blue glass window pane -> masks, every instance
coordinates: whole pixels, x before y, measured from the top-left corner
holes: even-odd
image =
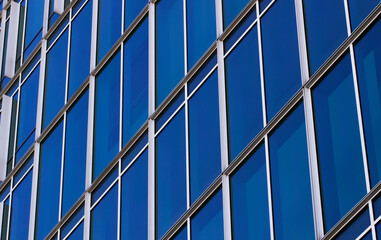
[[[196,74],[189,80],[187,84],[188,86],[188,94],[189,96],[200,83],[210,72],[217,64],[217,57],[216,53],[213,53],[209,58],[203,65],[203,67],[198,70]]]
[[[116,54],[115,54],[96,79],[95,114],[95,120],[94,127],[95,125],[94,148],[93,171],[93,179],[94,181],[115,156],[118,152],[119,148],[119,117],[120,111],[119,107],[120,103],[120,51]]]
[[[310,75],[314,74],[317,70],[339,46],[347,36],[346,20],[344,6],[344,1],[340,0],[303,0],[304,4],[304,16],[306,27],[306,34],[308,51]]]
[[[376,226],[376,231],[377,239],[381,239],[381,222],[379,222]]]
[[[371,184],[373,188],[381,179],[381,127],[379,123],[381,122],[381,95],[380,91],[381,87],[381,71],[379,66],[381,66],[381,48],[379,41],[381,34],[381,21],[378,20],[355,46],[355,54],[357,66],[357,71],[360,95],[362,111],[363,115],[364,131],[366,141],[367,153]]]
[[[68,31],[65,32],[50,50],[47,54],[46,59],[46,72],[45,89],[44,100],[43,123],[43,129],[50,123],[65,103],[66,72],[67,55],[68,39]]]
[[[306,131],[304,117],[303,105],[299,104],[269,137],[271,180],[275,235],[275,238],[279,240],[287,239],[294,240],[315,239],[312,206],[311,188],[309,172],[309,166],[306,137]]]
[[[378,194],[378,196],[376,198],[372,200],[374,213],[374,218],[377,219],[381,214],[381,194]]]
[[[174,240],[187,240],[187,228],[185,224],[176,234],[173,238],[170,239]]]
[[[26,27],[25,25],[26,30],[25,37],[25,41],[24,45],[26,49],[27,48],[31,42],[41,30],[43,24],[44,6],[44,0],[32,0],[34,1],[29,1],[26,17]],[[37,42],[39,42],[39,38]]]
[[[189,101],[189,138],[190,176],[191,204],[200,196],[219,174],[221,171],[221,163],[219,118],[218,87],[218,80],[217,73],[216,70],[201,87],[191,98]]]
[[[222,239],[224,239],[223,220],[222,195],[222,190],[220,189],[214,194],[210,198],[198,212],[196,212],[195,216],[191,218],[191,238],[194,240]]]
[[[357,27],[365,18],[380,2],[380,0],[366,0],[368,1],[360,0],[348,0],[349,8],[351,23],[352,30],[356,29]]]
[[[148,132],[146,131],[134,144],[134,146],[130,148],[126,154],[122,159],[122,172],[131,162],[147,144],[148,142]]]
[[[184,50],[183,17],[183,0],[162,0],[156,6],[156,106],[159,106],[165,98],[180,81],[184,75]]]
[[[34,71],[38,61],[40,60],[41,55],[41,51],[39,50],[32,60],[28,63],[28,64],[24,69],[22,72],[22,76],[23,82],[27,76],[29,78],[29,76],[28,76],[31,72],[32,70]]]
[[[121,202],[121,239],[139,239],[143,240],[148,238],[147,232],[148,226],[148,208],[147,210],[148,202],[148,150],[146,150],[122,177]]]
[[[372,240],[373,238],[372,237],[372,233],[370,230],[365,236],[360,239],[363,240]]]
[[[51,229],[55,226],[58,221],[58,213],[60,190],[60,179],[62,151],[62,144],[63,124],[61,121],[51,134],[41,145],[41,152],[39,168],[39,176],[38,191],[36,215],[36,225],[35,238],[38,240],[44,239]]]
[[[124,18],[125,16],[124,23],[125,28],[126,30],[129,26],[138,15],[141,12],[148,2],[148,0],[125,0],[125,13]]]
[[[123,99],[123,145],[125,145],[143,124],[148,118],[148,20],[146,17],[139,27],[127,41],[124,45],[124,77],[123,90],[124,94]]]
[[[9,198],[4,202],[3,209],[2,223],[1,240],[6,240],[7,235],[8,223],[8,218],[10,209],[9,208]]]
[[[88,104],[88,100],[89,98],[87,90],[75,104],[73,108],[67,114],[65,151],[64,170],[63,192],[62,213],[63,217],[71,207],[78,199],[85,190],[86,160],[87,138]]]
[[[107,175],[92,193],[92,204],[94,204],[102,195],[110,186],[116,179],[118,175],[118,165],[116,165]]]
[[[11,183],[9,181],[7,184],[2,190],[0,194],[0,202],[3,202],[4,200],[8,195],[10,191],[10,187]]]
[[[224,41],[224,46],[225,52],[229,51],[230,49],[242,35],[256,19],[257,17],[256,13],[256,9],[257,8],[253,7],[252,8],[241,21],[229,35]]]
[[[261,86],[259,63],[259,57],[257,41],[257,29],[255,26],[226,58],[227,100],[229,140],[229,157],[231,162],[240,153],[262,128],[263,124]]]
[[[266,166],[265,149],[262,144],[253,154],[248,157],[240,168],[232,175],[231,180],[232,217],[232,226],[234,239],[270,239],[269,213],[268,200]]]
[[[186,209],[186,163],[185,140],[185,121],[184,110],[183,108],[156,138],[156,232],[156,238],[161,238],[164,234],[181,215]]]
[[[78,88],[87,77],[90,71],[90,57],[91,35],[92,6],[92,2],[90,0],[77,16],[72,23],[71,36],[70,62],[69,75],[69,86],[68,99],[72,96]]]
[[[370,224],[370,220],[369,211],[367,207],[364,209],[359,213],[357,215],[344,229],[340,231],[340,232],[337,236],[332,239],[335,240],[339,240],[356,239]]]
[[[117,220],[118,212],[117,214],[118,200],[118,188],[116,184],[104,197],[92,211],[91,214],[91,226],[90,239],[92,240],[117,239]]]
[[[69,20],[69,16],[66,16],[60,23],[49,37],[47,40],[47,48],[50,48],[52,44],[53,44],[63,31],[67,29]]]
[[[176,97],[171,100],[170,104],[167,105],[165,109],[156,119],[155,122],[155,130],[158,131],[175,112],[180,106],[184,101],[185,98],[184,89],[183,89],[177,93]]]
[[[324,224],[326,232],[358,202],[366,193],[365,180],[357,116],[354,89],[350,59],[348,54],[343,57],[331,71],[324,76],[322,82],[315,87],[312,92],[313,100],[315,123],[317,147],[319,163],[324,219]]]
[[[34,156],[32,153],[23,165],[17,172],[13,177],[13,186],[15,186],[24,175],[30,168],[32,165],[34,160],[33,157]]]
[[[241,11],[249,2],[249,0],[223,0],[224,20],[224,28],[228,27],[229,25]]]
[[[111,48],[115,44],[117,40],[121,35],[122,30],[121,26],[122,22],[122,0],[112,0],[114,1],[106,0],[99,0],[98,11],[98,30],[97,53],[97,62],[100,62],[102,59]]]
[[[216,38],[216,21],[215,0],[193,0],[186,2],[187,6],[187,34],[188,66],[188,70],[190,70],[198,60],[211,45]]]
[[[12,208],[10,229],[10,233],[9,240],[21,240],[28,239],[29,221],[29,217],[31,202],[30,204],[31,195],[32,177],[33,173],[31,170],[14,191],[12,197]]]
[[[264,64],[265,86],[266,94],[267,116],[268,121],[272,119],[275,115],[287,102],[302,85],[299,61],[299,55],[295,12],[294,1],[277,1],[261,19],[262,41]]]
[[[37,104],[37,100],[39,79],[39,67],[37,67],[23,85],[22,84],[21,90],[19,110],[19,122],[17,142],[17,151],[23,146],[23,150],[17,153],[19,156],[21,158],[30,146],[31,142],[30,141],[24,146],[25,142],[30,138],[34,143],[34,132],[36,125]],[[19,158],[16,159],[19,160]]]
[[[83,217],[84,215],[84,207],[82,204],[70,218],[63,226],[61,229],[61,239],[64,238]]]
[[[84,235],[83,231],[84,229],[84,223],[82,222],[70,235],[66,240],[78,240],[83,239]]]
[[[273,1],[271,0],[259,0],[259,4],[260,10],[261,12],[266,9],[266,7]]]

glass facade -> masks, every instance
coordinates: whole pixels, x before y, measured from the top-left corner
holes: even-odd
[[[381,2],[377,0],[205,0],[0,0],[0,240],[155,239],[195,240],[226,239],[304,240],[353,239],[381,239],[381,112]]]

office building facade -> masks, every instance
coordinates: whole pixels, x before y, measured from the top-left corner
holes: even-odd
[[[0,232],[1,240],[28,239],[194,239],[293,239],[381,239],[381,96],[381,3],[377,0],[68,0],[2,0],[0,16]]]

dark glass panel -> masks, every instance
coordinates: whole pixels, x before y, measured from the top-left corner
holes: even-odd
[[[62,226],[61,231],[61,239],[63,239],[75,226],[82,218],[84,215],[84,207],[82,204],[76,211],[64,225]]]
[[[352,30],[356,29],[358,26],[366,17],[380,2],[380,0],[365,0],[367,1],[361,0],[348,0],[349,8],[351,23]]]
[[[82,222],[69,236],[66,240],[78,240],[83,239],[84,235],[84,223]]]
[[[200,83],[210,72],[217,64],[217,57],[216,53],[213,53],[209,58],[197,72],[192,77],[188,82],[188,94],[189,96]]]
[[[148,134],[146,131],[134,144],[128,151],[124,157],[122,159],[122,170],[124,170],[139,153],[148,143]]]
[[[270,165],[271,173],[272,198],[274,219],[275,238],[279,240],[287,239],[294,240],[315,239],[312,205],[311,188],[309,172],[309,165],[307,147],[306,131],[304,117],[303,105],[300,103],[295,108],[270,135],[269,140]]]
[[[369,211],[367,207],[366,208],[361,211],[361,212],[357,214],[355,218],[351,220],[351,222],[345,226],[345,228],[340,231],[338,235],[333,238],[333,240],[339,240],[356,239],[370,224],[370,220]]]
[[[242,10],[250,1],[248,0],[223,0],[224,20],[224,28],[228,27],[229,25]]]
[[[182,89],[172,100],[160,114],[156,119],[155,122],[155,131],[158,131],[174,113],[180,106],[184,101],[185,97],[184,93],[184,89]]]
[[[110,186],[116,179],[118,175],[118,165],[116,165],[107,175],[102,181],[96,188],[92,193],[92,204],[94,204]]]
[[[125,0],[125,4],[124,9],[125,7],[124,23],[124,27],[126,30],[129,26],[138,15],[141,12],[148,2],[148,0]]]

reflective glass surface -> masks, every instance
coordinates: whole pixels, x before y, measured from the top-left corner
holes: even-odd
[[[125,2],[124,24],[124,28],[127,29],[132,22],[138,15],[148,3],[148,0],[124,0]]]
[[[311,186],[309,172],[309,165],[307,149],[306,132],[304,117],[303,104],[299,103],[295,108],[274,132],[270,135],[269,140],[271,178],[272,198],[274,219],[275,239],[287,239],[294,240],[315,239],[312,207]]]
[[[218,81],[216,70],[201,87],[191,98],[189,101],[189,138],[190,176],[191,202],[192,204],[213,181],[218,176],[221,171],[221,162],[219,125],[218,98]]]
[[[249,2],[249,0],[223,0],[224,20],[224,28],[226,28],[234,19]]]
[[[352,219],[350,223],[342,230],[341,230],[339,234],[332,239],[336,240],[339,240],[356,239],[356,237],[360,235],[370,224],[370,219],[369,212],[368,208],[366,208],[359,213],[358,213],[354,219]]]
[[[351,24],[352,30],[356,29],[357,27],[365,18],[377,5],[381,1],[377,0],[365,0],[367,1],[361,0],[348,0],[349,9],[350,13]]]
[[[322,193],[322,198],[324,218],[324,224],[326,232],[358,202],[366,194],[365,180],[357,116],[353,80],[349,55],[347,54],[341,59],[313,90],[313,100],[315,123],[317,147],[320,173],[320,185]]]
[[[231,162],[235,158],[263,127],[261,86],[258,51],[257,38],[257,28],[255,27],[249,31],[245,37],[228,56],[225,61],[226,74],[227,104],[229,139],[229,156]]]

